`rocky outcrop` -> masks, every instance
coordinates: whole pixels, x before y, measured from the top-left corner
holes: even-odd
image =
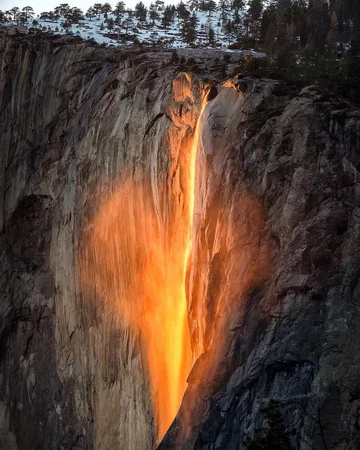
[[[172,56],[166,53],[125,52],[97,47],[73,39],[0,36],[0,114],[0,247],[1,269],[0,444],[6,449],[61,448],[142,450],[155,448],[154,416],[142,323],[131,323],[116,292],[135,292],[131,305],[137,308],[144,285],[139,271],[146,260],[145,243],[161,245],[172,257],[161,261],[165,268],[177,258],[173,243],[183,238],[187,214],[186,160],[200,109],[200,82],[163,63]],[[180,412],[159,448],[163,449],[242,449],[245,434],[262,423],[261,409],[271,397],[282,401],[286,426],[296,431],[292,444],[300,449],[358,449],[359,435],[359,330],[359,180],[360,116],[347,105],[335,101],[313,86],[295,94],[273,81],[246,80],[213,89],[201,117],[197,155],[192,247],[187,273],[188,316],[193,352],[199,356],[191,372]],[[129,234],[137,246],[136,258],[127,265],[132,249],[121,247],[112,230]],[[117,201],[119,185],[125,187],[126,201]],[[111,258],[101,273],[99,262],[105,253]],[[154,224],[155,234],[149,232],[148,223]]]

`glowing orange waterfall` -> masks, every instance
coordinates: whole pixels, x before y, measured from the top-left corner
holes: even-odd
[[[185,271],[188,264],[189,258],[191,252],[192,242],[192,229],[194,212],[195,198],[195,191],[196,169],[196,163],[197,153],[200,137],[200,132],[201,120],[202,114],[206,104],[206,97],[203,95],[200,112],[195,129],[194,136],[192,144],[190,153],[189,170],[189,175],[188,180],[189,186],[188,193],[189,191],[188,208],[189,222],[188,237],[188,241],[185,253]]]
[[[121,185],[114,191],[106,194],[106,200],[102,200],[95,218],[89,226],[80,258],[81,271],[80,282],[82,289],[91,290],[95,298],[102,298],[108,306],[114,310],[122,326],[129,326],[136,330],[140,330],[142,347],[146,349],[146,354],[156,426],[157,442],[161,440],[178,412],[186,386],[186,380],[193,363],[187,317],[187,304],[185,283],[187,266],[191,251],[195,182],[196,153],[199,141],[200,115],[191,144],[180,151],[186,151],[182,164],[186,166],[180,168],[186,176],[183,194],[184,202],[181,227],[175,220],[171,222],[174,230],[163,229],[168,225],[161,222],[153,207],[153,193],[149,184],[141,183],[128,178],[121,181]],[[201,112],[206,104],[203,100]],[[172,237],[166,240],[164,235]]]
[[[192,246],[193,228],[194,216],[195,200],[196,178],[196,164],[198,149],[200,143],[201,125],[201,119],[207,102],[206,98],[206,94],[205,90],[202,94],[202,98],[200,112],[195,129],[194,136],[192,143],[191,150],[189,153],[188,170],[188,213],[189,221],[187,233],[187,240],[184,257],[184,289],[186,289],[185,278],[187,269],[189,265],[191,256]],[[192,354],[193,362],[197,359],[204,350],[202,343],[196,342],[192,349]],[[185,293],[185,300],[187,303],[186,295]]]
[[[201,109],[192,141],[185,159],[187,167],[184,168],[187,174],[186,199],[186,223],[183,236],[172,246],[167,276],[165,278],[154,276],[154,266],[150,267],[147,274],[146,291],[153,299],[160,295],[161,299],[157,305],[159,310],[154,309],[154,301],[150,300],[151,307],[142,324],[142,328],[148,337],[147,341],[150,373],[157,427],[157,438],[159,442],[170,426],[178,411],[186,388],[186,381],[193,362],[187,316],[186,281],[186,273],[192,246],[192,228],[195,197],[195,185],[196,157],[199,140],[201,115],[205,105],[205,100],[201,104]],[[154,286],[154,279],[161,281]]]

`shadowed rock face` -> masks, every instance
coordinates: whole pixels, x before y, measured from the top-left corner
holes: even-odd
[[[189,385],[179,414],[159,449],[242,449],[246,432],[261,425],[262,417],[259,411],[272,398],[282,401],[287,428],[297,430],[292,444],[299,449],[357,449],[360,441],[358,416],[360,384],[359,371],[359,246],[360,241],[359,140],[360,115],[330,102],[313,87],[305,88],[298,97],[290,98],[278,94],[280,86],[249,79],[244,95],[230,87],[222,90],[207,106],[202,117],[202,145],[198,153],[197,203],[195,211],[193,262],[189,277],[189,314],[193,343],[202,345],[204,352],[195,365],[188,379]]]
[[[154,421],[144,344],[140,330],[126,325],[99,286],[91,293],[80,288],[77,275],[92,267],[82,252],[102,200],[110,198],[124,177],[138,186],[146,186],[146,211],[151,210],[166,248],[174,238],[172,223],[183,224],[186,187],[182,181],[184,152],[193,133],[200,108],[199,82],[160,64],[167,54],[130,54],[57,39],[13,38],[3,36],[0,42],[0,286],[1,293],[0,364],[0,444],[7,449],[61,448],[143,450],[155,448]],[[163,449],[240,449],[247,429],[261,425],[260,409],[271,397],[282,400],[287,427],[297,430],[294,445],[302,449],[358,449],[359,435],[360,356],[359,305],[360,194],[359,187],[360,117],[347,106],[327,99],[313,86],[294,97],[282,91],[277,83],[249,79],[238,87],[220,87],[202,113],[198,152],[191,259],[187,274],[189,322],[193,351],[200,356],[191,371],[181,410],[159,448]]]

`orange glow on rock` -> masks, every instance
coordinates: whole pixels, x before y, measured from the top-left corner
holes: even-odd
[[[91,226],[91,230],[82,255],[82,286],[95,291],[93,296],[103,299],[107,307],[111,308],[119,319],[123,328],[130,326],[135,330],[140,330],[142,347],[145,351],[154,409],[157,439],[160,441],[177,413],[186,387],[186,380],[192,363],[189,333],[187,323],[187,307],[185,291],[184,255],[185,249],[181,247],[182,239],[176,239],[168,246],[165,242],[145,190],[126,182],[109,200],[104,202]]]
[[[131,177],[124,177],[115,191],[104,193],[94,218],[86,228],[82,242],[79,263],[80,288],[112,310],[123,328],[130,327],[141,335],[141,346],[145,351],[155,419],[157,441],[160,442],[178,412],[187,384],[187,378],[193,362],[187,317],[186,280],[187,265],[191,250],[192,224],[194,205],[196,150],[199,138],[199,124],[193,135],[183,140],[179,154],[179,169],[170,167],[168,191],[164,196],[171,205],[166,207],[167,211],[159,211],[154,205],[154,188],[149,180],[135,182]],[[176,132],[168,131],[171,152]]]

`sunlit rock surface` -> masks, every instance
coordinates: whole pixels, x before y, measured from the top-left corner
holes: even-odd
[[[161,64],[171,55],[122,52],[63,41],[0,37],[0,249],[1,269],[0,444],[7,449],[100,449],[143,450],[156,448],[156,415],[151,398],[152,387],[143,327],[147,311],[139,308],[148,277],[147,266],[150,253],[140,251],[148,244],[153,250],[154,267],[163,268],[155,286],[167,290],[173,261],[177,278],[184,262],[175,257],[188,237],[189,205],[187,162],[201,103],[200,85],[194,76],[180,74],[178,68]],[[359,115],[344,104],[332,101],[312,86],[296,95],[272,81],[246,80],[220,88],[202,112],[197,153],[191,253],[187,266],[188,320],[193,354],[200,355],[188,378],[188,386],[180,412],[159,448],[163,449],[240,449],[247,430],[262,423],[259,411],[271,397],[283,401],[286,427],[295,429],[294,445],[302,449],[358,449],[360,393],[359,268],[360,258]],[[120,235],[129,236],[139,253],[127,262],[135,247],[124,248]],[[133,293],[129,309],[117,298],[117,291]],[[164,256],[157,258],[159,245]]]
[[[156,297],[160,306],[167,289],[174,297],[169,314],[182,314],[186,326],[185,270],[184,261],[175,258],[190,238],[186,200],[186,162],[198,113],[197,99],[200,94],[198,84],[172,67],[161,68],[163,54],[126,54],[81,44],[67,45],[61,41],[6,39],[2,41],[0,99],[1,109],[0,200],[1,222],[1,304],[2,328],[0,439],[6,448],[44,448],[153,449],[156,441],[155,423],[167,414],[166,407],[153,409],[151,397],[153,370],[147,362],[153,351],[147,340],[157,337],[166,346],[159,358],[156,388],[162,382],[161,403],[173,402],[171,416],[158,426],[158,438],[162,437],[179,407],[191,361],[190,341],[187,337],[187,364],[178,351],[185,338],[175,333],[177,340],[171,347],[158,304],[147,307],[143,295]],[[170,287],[174,278],[181,279],[182,311],[178,312],[178,300]],[[179,373],[183,364],[186,371],[180,381],[182,392],[177,393],[171,370]],[[175,369],[163,367],[169,356],[176,361]],[[157,315],[149,338],[150,314]],[[142,335],[138,329],[147,327]]]

